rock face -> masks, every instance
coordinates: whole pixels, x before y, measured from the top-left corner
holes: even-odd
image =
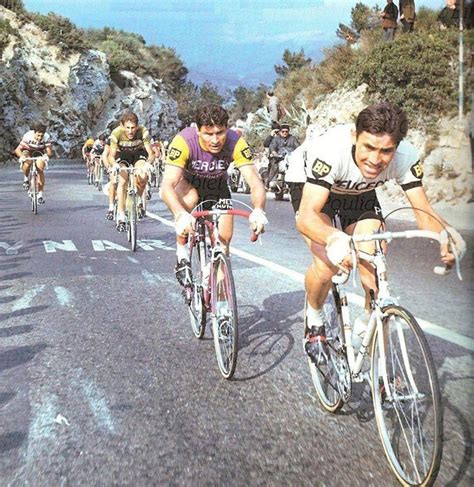
[[[158,80],[148,77],[140,77],[130,72],[120,72],[124,85],[120,87],[112,80],[105,53],[93,50],[64,57],[58,47],[48,44],[46,34],[33,24],[23,22],[11,11],[0,6],[0,19],[7,20],[12,28],[8,44],[3,50],[0,67],[0,123],[4,129],[0,143],[0,161],[7,159],[31,124],[37,121],[45,122],[54,142],[55,153],[59,157],[77,157],[87,135],[97,135],[116,126],[122,112],[127,109],[135,111],[141,123],[148,127],[152,134],[168,140],[181,125],[177,115],[177,105]]]

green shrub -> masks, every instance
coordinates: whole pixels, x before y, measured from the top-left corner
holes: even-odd
[[[0,6],[2,6],[14,12],[19,13],[23,13],[25,12],[25,8],[22,0],[0,0]]]
[[[5,48],[9,43],[10,41],[10,35],[14,35],[15,31],[7,19],[0,19],[0,59],[2,55]]]
[[[76,28],[76,26],[68,19],[50,12],[46,15],[35,13],[29,14],[30,19],[41,29],[47,33],[48,42],[59,47],[64,56],[74,52],[81,52],[91,47],[85,42],[83,34],[81,30]]]
[[[397,36],[394,42],[386,43],[381,43],[368,53],[361,56],[351,69],[351,78],[354,87],[365,82],[368,86],[368,93],[376,99],[389,100],[403,107],[411,118],[425,117],[437,113],[450,113],[455,110],[457,101],[457,57],[456,38],[450,32],[435,32],[429,35],[425,33],[415,33]]]

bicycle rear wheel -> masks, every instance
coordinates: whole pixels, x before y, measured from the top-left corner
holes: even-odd
[[[31,177],[30,182],[31,202],[32,208],[32,212],[35,214],[39,213],[38,212],[38,199],[37,184],[38,176],[34,173]]]
[[[329,412],[334,413],[341,409],[344,402],[341,396],[339,380],[341,367],[347,368],[347,361],[340,359],[335,347],[338,343],[338,333],[339,331],[335,304],[331,294],[325,303],[324,310],[330,324],[326,332],[328,347],[328,359],[326,363],[316,364],[308,356],[308,362],[314,386],[321,405]],[[306,322],[307,297],[305,298],[305,324]],[[344,374],[348,371],[344,369]]]
[[[203,278],[201,260],[199,254],[199,244],[195,244],[191,249],[190,256],[192,279],[192,284],[186,291],[187,302],[188,306],[192,329],[195,336],[200,339],[204,336],[206,321],[206,310],[204,302]]]
[[[218,364],[221,374],[227,379],[231,379],[236,369],[238,350],[238,317],[234,281],[229,257],[222,253],[217,256],[214,263],[213,270],[213,287],[212,291],[214,316],[212,322],[213,335],[216,354]]]
[[[402,484],[412,486],[425,486],[432,485],[439,471],[442,453],[443,435],[441,399],[436,370],[426,338],[414,317],[406,310],[397,306],[389,306],[383,309],[384,338],[375,334],[372,349],[372,391],[375,415],[380,436],[390,466]],[[385,355],[380,349],[385,347]]]

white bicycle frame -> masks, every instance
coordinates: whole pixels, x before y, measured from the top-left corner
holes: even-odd
[[[353,382],[362,382],[367,376],[361,373],[363,361],[376,329],[380,353],[379,362],[379,369],[382,374],[387,400],[392,401],[393,399],[389,385],[386,368],[386,346],[383,322],[384,316],[382,309],[388,305],[398,305],[397,299],[391,296],[389,284],[387,279],[386,258],[379,242],[384,241],[389,242],[396,238],[413,238],[418,237],[431,239],[440,242],[440,235],[434,232],[422,230],[410,230],[398,232],[384,232],[371,235],[352,235],[352,243],[374,241],[376,242],[376,250],[374,255],[358,250],[352,244],[353,254],[353,269],[356,269],[356,257],[370,263],[374,268],[377,276],[378,288],[377,298],[373,300],[373,307],[368,324],[362,339],[362,343],[356,357],[352,341],[352,326],[349,319],[349,312],[346,293],[340,286],[348,280],[349,274],[345,275],[342,280],[340,275],[334,276],[333,281],[337,288],[341,304],[341,318],[347,354],[347,358]],[[418,389],[412,373],[403,332],[400,326],[398,331],[402,352],[402,357],[404,362],[411,388],[418,396]],[[449,270],[437,267],[433,271],[438,274],[446,274]],[[457,274],[460,279],[459,261],[454,250]]]

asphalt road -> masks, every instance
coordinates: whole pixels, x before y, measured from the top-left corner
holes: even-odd
[[[291,205],[268,196],[267,212],[270,224],[261,244],[250,244],[247,222],[236,223],[233,263],[240,314],[240,340],[239,359],[234,381],[226,381],[219,375],[209,331],[202,342],[193,338],[187,313],[174,277],[174,229],[159,219],[171,217],[155,192],[149,208],[155,216],[139,223],[141,246],[135,254],[129,251],[125,235],[116,232],[112,223],[105,220],[106,197],[87,185],[83,169],[76,163],[64,161],[52,164],[47,176],[46,204],[33,216],[16,167],[0,167],[0,442],[0,485],[12,486],[165,485],[325,485],[384,486],[398,485],[385,460],[369,401],[353,401],[336,416],[323,412],[318,403],[302,348],[303,275],[309,262],[309,254],[295,228]],[[474,485],[472,453],[474,420],[472,414],[473,395],[472,260],[470,253],[463,262],[464,281],[433,275],[432,268],[437,262],[437,245],[421,240],[397,241],[390,246],[389,270],[394,294],[425,324],[438,371],[443,396],[445,440],[442,466],[436,486]],[[414,227],[411,223],[393,220],[391,229]],[[474,232],[467,230],[462,233],[472,249]],[[247,195],[235,196],[248,203]]]

